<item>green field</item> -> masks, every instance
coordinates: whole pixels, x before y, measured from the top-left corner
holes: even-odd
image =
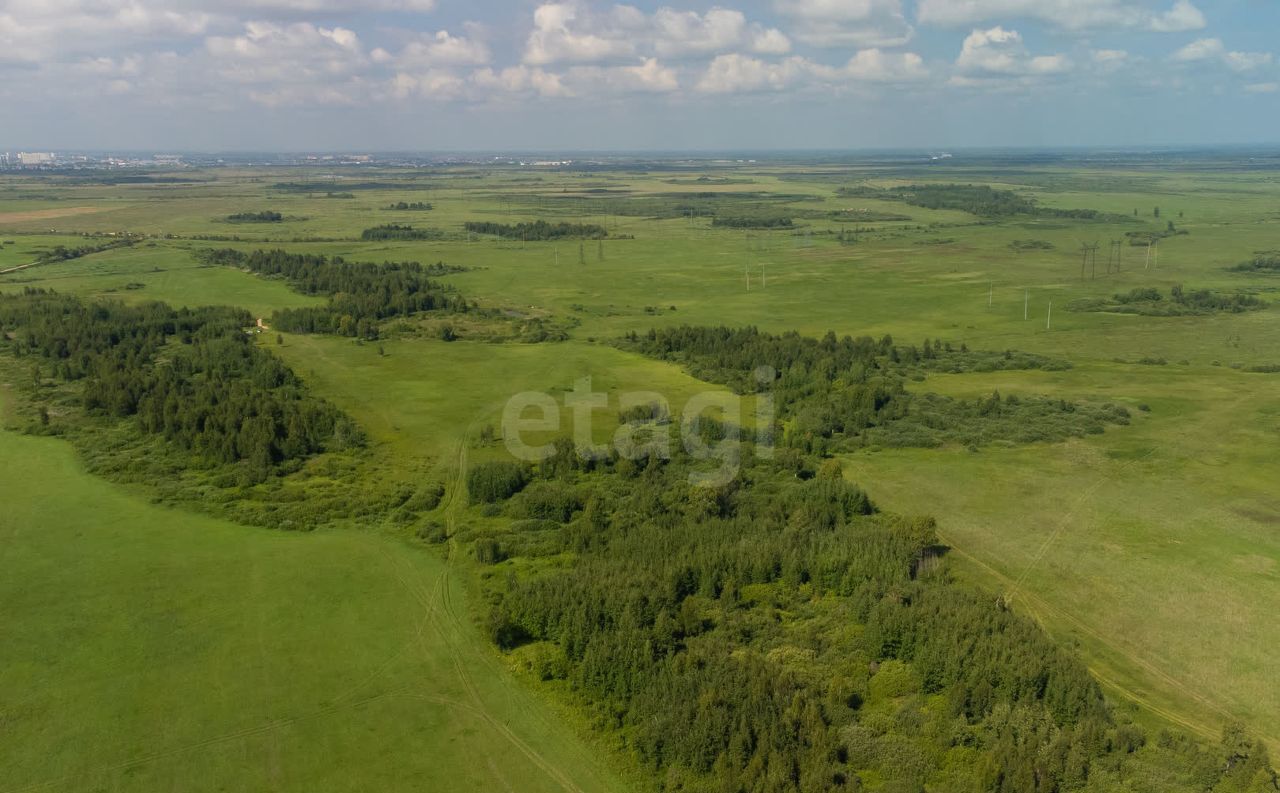
[[[302,535],[248,528],[160,508],[83,473],[64,443],[4,433],[0,434],[3,564],[0,666],[0,763],[4,793],[41,790],[419,790],[424,789],[606,791],[627,787],[542,703],[530,697],[494,659],[471,624],[466,584],[443,559],[376,530]]]
[[[1225,269],[1280,244],[1280,184],[1268,170],[1141,165],[1112,168],[975,164],[942,171],[830,164],[736,166],[743,184],[700,186],[662,171],[546,172],[530,183],[520,170],[444,169],[425,177],[392,171],[368,177],[404,185],[357,191],[348,199],[273,191],[272,184],[314,178],[307,171],[209,171],[189,185],[84,186],[24,180],[11,188],[47,199],[0,198],[1,269],[84,234],[124,231],[152,236],[133,246],[0,276],[0,291],[28,286],[182,305],[233,303],[260,315],[317,302],[275,282],[195,262],[193,248],[278,246],[369,261],[412,259],[468,267],[443,279],[483,305],[515,316],[544,315],[569,327],[569,341],[529,344],[392,336],[377,345],[324,336],[262,336],[310,385],[356,417],[389,459],[425,461],[456,474],[460,456],[498,456],[501,444],[473,447],[477,427],[497,423],[505,399],[522,390],[562,391],[590,375],[598,391],[660,391],[676,407],[707,386],[672,366],[613,348],[623,333],[679,324],[755,325],[776,332],[889,335],[906,344],[936,337],[976,349],[1013,349],[1067,358],[1072,370],[930,376],[919,389],[970,397],[999,392],[1118,402],[1134,412],[1133,424],[1069,443],[1008,447],[866,450],[845,456],[846,472],[891,511],[935,515],[959,571],[977,584],[1000,592],[1084,657],[1115,702],[1131,704],[1140,720],[1216,738],[1225,722],[1238,719],[1280,751],[1280,621],[1280,499],[1280,374],[1250,373],[1248,367],[1280,364],[1280,276]],[[378,531],[292,536],[162,510],[80,473],[63,444],[0,434],[5,477],[4,567],[22,572],[0,585],[4,635],[29,638],[0,644],[0,713],[19,714],[0,735],[0,766],[13,767],[0,793],[91,779],[104,788],[313,789],[421,789],[445,782],[472,789],[619,789],[592,750],[505,675],[469,620],[464,580],[431,553]],[[923,182],[988,184],[1037,198],[1041,207],[1100,210],[1100,221],[1036,215],[983,219],[965,212],[836,195],[842,185],[900,186]],[[1271,304],[1262,311],[1167,317],[1067,310],[1072,301],[1173,285],[1256,294]],[[791,230],[714,228],[706,215],[656,217],[626,201],[721,200],[734,211],[734,193],[773,194],[768,210],[796,217]],[[467,234],[463,222],[540,220],[599,223],[610,238],[537,243]],[[1161,240],[1153,263],[1145,245],[1123,245],[1120,272],[1106,273],[1107,241],[1167,227],[1189,232]],[[362,228],[398,222],[445,232],[441,241],[360,242]],[[227,224],[228,214],[269,209],[285,215],[281,224]],[[1080,245],[1101,240],[1097,276],[1081,278]],[[21,214],[66,206],[103,210],[32,219]],[[431,212],[387,211],[393,201],[431,201]],[[1016,251],[1014,240],[1043,240],[1052,248]],[[242,769],[274,768],[268,783]],[[840,230],[856,228],[856,243],[841,244]],[[315,195],[344,188],[319,180]]]

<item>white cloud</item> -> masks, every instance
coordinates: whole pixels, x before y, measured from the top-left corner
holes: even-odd
[[[424,13],[434,10],[437,4],[435,0],[233,0],[229,4],[225,1],[219,4],[224,8],[230,6],[259,12],[266,11],[278,11],[304,13],[344,13],[364,11],[399,11]]]
[[[968,26],[996,20],[1015,18],[1041,21],[1062,29],[1075,31],[1111,28],[1143,29],[1161,32],[1181,32],[1205,28],[1206,21],[1202,13],[1188,0],[1178,0],[1165,12],[1154,12],[1131,0],[919,0],[916,16],[920,23],[956,27]]]
[[[451,35],[448,31],[443,30],[432,34],[425,34],[406,44],[395,59],[400,68],[408,69],[451,65],[482,65],[488,63],[491,57],[488,47],[483,43],[467,37]]]
[[[807,61],[796,56],[779,62],[770,62],[740,54],[734,53],[717,56],[710,64],[697,85],[697,90],[706,93],[744,93],[783,90],[799,79],[807,70]]]
[[[779,30],[749,23],[741,11],[715,7],[701,15],[693,11],[679,11],[665,6],[657,10],[653,16],[651,33],[657,54],[664,56],[676,56],[686,54],[720,52],[745,46],[756,52],[770,54],[781,54],[790,50],[790,40]]]
[[[558,63],[597,63],[623,60],[640,55],[673,58],[746,50],[761,54],[784,54],[791,49],[790,39],[781,31],[750,22],[742,12],[718,6],[702,13],[661,6],[651,16],[631,6],[619,5],[598,13],[576,0],[542,4],[534,11],[534,27],[526,42],[524,62],[533,65],[548,65]]]
[[[870,47],[900,46],[911,39],[913,32],[903,13],[901,0],[774,0],[775,10],[794,20],[793,36],[804,43],[819,47],[840,47],[847,46]]]
[[[1203,38],[1186,45],[1172,55],[1172,60],[1189,63],[1208,61],[1220,62],[1235,72],[1248,72],[1272,64],[1273,58],[1272,53],[1228,51],[1220,38]]]
[[[210,36],[205,43],[211,71],[224,80],[244,86],[248,96],[258,103],[272,106],[310,104],[353,104],[367,95],[369,89],[365,72],[370,62],[357,35],[351,30],[339,27],[325,28],[306,23],[248,22],[239,36]]]
[[[375,12],[425,13],[435,9],[436,0],[0,0],[0,63],[47,63],[56,59],[83,54],[102,55],[154,41],[172,43],[238,28],[244,19],[273,19]]]
[[[462,98],[469,87],[466,78],[450,70],[431,69],[417,74],[399,73],[392,78],[389,88],[391,97],[398,100],[417,98],[435,100],[450,100]]]
[[[1128,51],[1116,49],[1100,49],[1090,52],[1090,59],[1095,70],[1104,74],[1112,74],[1136,62],[1135,58]]]
[[[632,8],[619,6],[604,20],[595,20],[571,3],[548,3],[540,6],[534,11],[534,29],[529,36],[526,46],[524,60],[526,64],[543,65],[561,62],[589,62],[607,60],[632,55],[635,45],[626,33],[643,24],[643,14]]]
[[[858,52],[841,66],[829,66],[796,55],[779,61],[768,61],[736,53],[718,56],[709,65],[696,85],[696,90],[705,93],[746,93],[792,89],[807,90],[848,88],[871,84],[917,82],[929,76],[921,57],[914,53],[889,53],[873,48]]]
[[[363,12],[393,12],[426,13],[436,9],[436,0],[197,0],[186,4],[197,4],[215,11],[248,13],[257,17],[272,16],[292,17],[314,15],[336,15]]]
[[[1225,53],[1224,58],[1226,65],[1234,71],[1241,72],[1251,71],[1271,64],[1273,60],[1272,53],[1252,52],[1243,52],[1233,51]]]
[[[628,66],[579,66],[569,69],[564,78],[571,92],[576,95],[599,95],[612,96],[629,93],[669,93],[679,89],[679,80],[675,70],[660,64],[656,58],[647,58],[640,65]]]
[[[817,73],[837,83],[853,81],[881,83],[908,82],[925,79],[929,75],[922,58],[914,53],[887,53],[875,47],[857,52],[843,67],[829,71],[818,66]]]
[[[1264,83],[1257,83],[1246,85],[1244,89],[1246,92],[1256,94],[1267,94],[1280,92],[1280,83],[1274,82],[1268,82]]]
[[[1153,17],[1148,24],[1149,29],[1158,32],[1184,32],[1203,29],[1207,26],[1207,22],[1203,14],[1188,0],[1178,0],[1171,9],[1163,14]]]
[[[1021,36],[1016,30],[1009,30],[999,26],[986,30],[974,30],[965,39],[955,65],[958,72],[963,76],[982,78],[1001,77],[1029,77],[1059,74],[1070,70],[1073,63],[1064,55],[1033,56],[1029,54]]]
[[[1225,53],[1225,46],[1220,38],[1203,38],[1195,41],[1179,49],[1173,56],[1174,60],[1188,62],[1220,57]]]
[[[752,34],[751,51],[762,54],[779,55],[785,54],[791,50],[791,43],[785,34],[775,28],[761,30]]]
[[[214,20],[213,14],[199,8],[167,7],[165,3],[144,3],[133,0],[0,0],[0,63],[46,63],[69,55],[86,54],[97,55],[130,47],[142,42],[192,38],[209,30]]]
[[[520,65],[498,70],[487,68],[476,71],[470,78],[472,84],[480,89],[487,95],[498,93],[517,95],[547,97],[558,97],[569,96],[570,92],[564,84],[561,75],[546,71],[541,68]]]

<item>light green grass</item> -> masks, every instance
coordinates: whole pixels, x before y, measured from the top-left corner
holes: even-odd
[[[0,433],[0,629],[0,791],[410,791],[433,790],[614,791],[628,788],[542,704],[513,683],[470,622],[471,609],[461,578],[433,553],[372,531],[300,535],[247,528],[156,507],[84,473],[64,443]]]
[[[1277,741],[1277,567],[1280,563],[1275,482],[1280,481],[1280,376],[1234,372],[1230,366],[1280,363],[1280,307],[1232,316],[1164,318],[1066,312],[1068,302],[1152,285],[1251,290],[1280,302],[1280,277],[1236,275],[1223,269],[1278,244],[1280,187],[1267,174],[1070,168],[964,169],[926,174],[851,168],[847,179],[783,179],[797,168],[743,168],[753,185],[671,185],[668,174],[541,174],[541,183],[514,183],[523,174],[439,175],[432,190],[357,191],[353,200],[314,199],[269,191],[271,183],[300,179],[298,172],[223,172],[216,183],[193,186],[22,187],[55,194],[68,206],[107,202],[112,211],[59,219],[58,230],[242,235],[241,248],[267,244],[364,260],[409,259],[465,265],[470,270],[444,279],[488,305],[545,311],[580,322],[570,343],[504,346],[405,339],[364,346],[340,339],[289,336],[279,352],[316,389],[356,415],[388,453],[449,462],[457,443],[496,418],[506,397],[525,389],[562,389],[590,374],[601,391],[645,388],[667,393],[675,407],[702,386],[670,366],[637,359],[603,344],[628,331],[672,324],[754,324],[773,331],[892,335],[902,344],[936,337],[982,349],[1012,348],[1066,357],[1077,364],[1072,371],[935,377],[918,387],[968,396],[999,390],[1121,402],[1135,411],[1134,425],[1072,443],[1011,449],[886,451],[848,457],[849,470],[886,509],[936,515],[962,570],[1005,592],[1055,634],[1076,645],[1114,694],[1142,702],[1147,715],[1211,735],[1231,716]],[[186,304],[230,302],[267,316],[272,308],[307,303],[281,284],[226,270],[194,268],[188,249],[229,243],[157,240],[154,248],[138,247],[0,278],[0,291],[28,285]],[[580,189],[595,184],[641,192],[768,190],[824,196],[798,209],[872,209],[909,215],[913,221],[869,223],[877,230],[857,245],[840,246],[826,233],[841,224],[808,219],[796,233],[713,230],[705,218],[665,220],[594,214],[602,204]],[[985,226],[961,212],[934,212],[890,202],[837,198],[834,189],[864,179],[883,184],[936,180],[1012,185],[1055,207],[1100,209],[1125,216],[1108,222],[1015,219]],[[400,221],[457,233],[466,220],[520,221],[541,218],[599,223],[630,239],[607,239],[601,261],[596,243],[556,243],[499,242],[361,243],[355,238],[367,226]],[[1106,242],[1132,230],[1161,230],[1169,219],[1191,232],[1160,244],[1159,268],[1144,270],[1145,248],[1125,246],[1123,272],[1105,276]],[[214,222],[232,212],[265,208],[304,219],[267,227]],[[1098,279],[1080,280],[1079,242],[1102,241]],[[389,213],[381,207],[398,200],[433,202],[432,213]],[[61,205],[0,194],[5,212]],[[1017,254],[1008,244],[1015,239],[1047,239],[1052,251]],[[504,199],[533,189],[547,197],[539,207]],[[552,201],[564,191],[584,196],[578,204]],[[1137,366],[1143,357],[1166,358],[1167,367]],[[1044,329],[1049,301],[1053,301],[1053,330]],[[339,241],[293,243],[295,236]],[[476,454],[500,454],[499,444]]]

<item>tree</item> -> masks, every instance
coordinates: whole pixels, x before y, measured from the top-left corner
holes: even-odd
[[[1156,219],[1160,217],[1160,209],[1157,205],[1153,210],[1153,215]]]

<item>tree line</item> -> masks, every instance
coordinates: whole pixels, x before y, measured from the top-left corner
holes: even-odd
[[[1023,215],[1081,219],[1095,219],[1103,215],[1095,209],[1063,209],[1042,207],[1012,191],[995,189],[987,185],[957,184],[921,184],[886,188],[877,188],[868,186],[842,187],[837,190],[838,196],[897,201],[927,209],[959,210],[985,218],[996,218]]]
[[[789,228],[793,227],[793,219],[785,216],[771,215],[743,216],[731,216],[715,215],[712,220],[712,227],[743,229],[770,229]]]
[[[1171,287],[1167,298],[1159,289],[1152,287],[1132,289],[1128,292],[1115,294],[1110,300],[1082,300],[1074,302],[1069,306],[1074,311],[1103,311],[1151,316],[1174,316],[1201,315],[1217,313],[1239,313],[1264,309],[1269,304],[1257,296],[1241,293],[1223,294],[1204,289],[1187,290],[1180,283]]]
[[[283,221],[283,215],[277,211],[267,210],[257,212],[243,212],[237,213],[227,216],[227,221],[235,223],[277,223]]]
[[[276,357],[256,346],[246,328],[254,323],[246,311],[222,307],[177,310],[159,302],[133,306],[109,301],[83,302],[77,298],[29,288],[20,294],[0,296],[0,327],[8,341],[2,342],[17,359],[34,363],[34,376],[78,385],[80,407],[88,413],[118,420],[133,419],[141,433],[159,436],[208,465],[243,463],[258,482],[283,465],[328,450],[363,444],[362,433],[352,420],[332,405],[309,394],[293,372]]]
[[[602,239],[608,236],[608,232],[603,226],[596,224],[559,222],[553,223],[542,220],[507,224],[486,221],[469,221],[464,224],[465,230],[472,233],[499,236],[506,239],[518,239],[528,241],[550,241],[564,239]]]
[[[1280,252],[1270,251],[1268,252],[1259,252],[1251,259],[1228,268],[1236,272],[1249,272],[1272,273],[1280,272]]]
[[[392,223],[366,229],[362,232],[361,239],[365,241],[393,241],[438,240],[443,238],[444,234],[438,229],[416,229],[410,225],[396,224]]]
[[[72,260],[94,254],[125,247],[130,247],[136,243],[136,239],[129,237],[125,237],[94,245],[88,245],[69,247],[62,245],[57,245],[50,249],[39,254],[37,258],[38,262],[44,264]]]
[[[429,277],[458,272],[459,268],[440,263],[425,266],[417,262],[358,263],[316,254],[295,254],[280,250],[259,250],[248,253],[233,249],[209,249],[196,254],[204,263],[242,268],[259,275],[282,279],[302,294],[329,296],[326,306],[278,310],[273,315],[271,323],[280,330],[304,333],[322,333],[370,339],[379,338],[378,322],[389,318],[408,316],[422,312],[466,312],[470,308],[466,300],[451,288]]]
[[[739,393],[769,392],[776,401],[779,417],[786,419],[785,430],[774,428],[784,444],[820,454],[872,445],[926,447],[954,443],[969,446],[1003,440],[1019,442],[1054,440],[1100,432],[1108,425],[1129,422],[1127,409],[1113,405],[1088,405],[1047,398],[992,395],[969,400],[913,392],[906,385],[932,371],[949,372],[1068,368],[1068,362],[1028,353],[970,351],[967,346],[926,339],[922,346],[895,344],[892,337],[838,337],[832,332],[818,340],[795,333],[769,334],[752,327],[739,328],[682,326],[628,334],[621,344],[644,355],[683,364],[695,378],[728,386]],[[762,378],[760,366],[768,367]]]

